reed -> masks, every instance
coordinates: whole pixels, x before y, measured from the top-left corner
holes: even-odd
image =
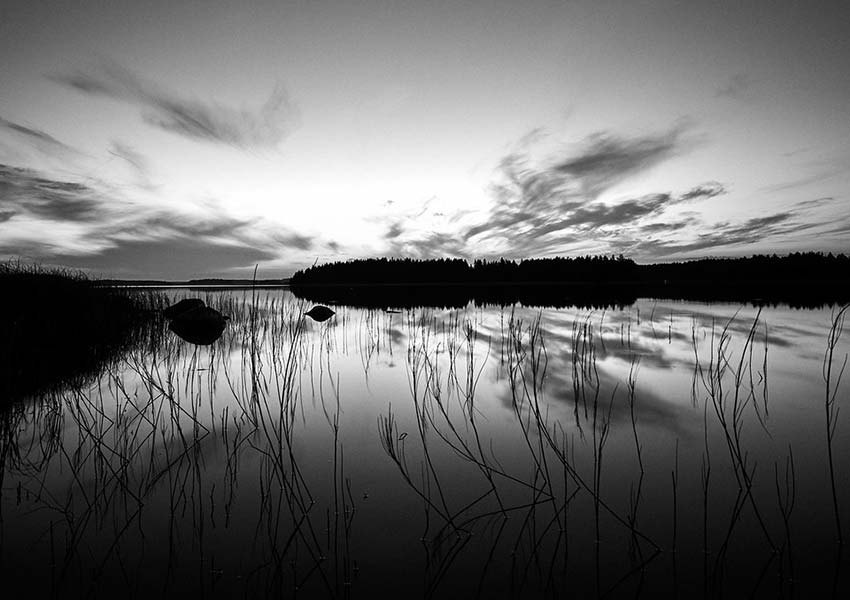
[[[824,412],[825,416],[827,454],[831,492],[837,540],[839,545],[843,545],[844,541],[841,523],[835,472],[835,464],[833,452],[833,445],[839,408],[836,400],[840,382],[847,364],[848,357],[846,353],[837,372],[834,376],[834,359],[835,350],[843,332],[845,316],[850,305],[846,305],[833,314],[827,340],[827,345],[823,362],[823,376],[825,384]]]
[[[339,306],[334,320],[319,324],[304,319],[305,302],[254,289],[203,298],[232,319],[222,337],[209,347],[193,346],[152,325],[122,356],[85,383],[45,393],[38,403],[18,404],[0,415],[0,518],[33,528],[34,547],[51,567],[44,584],[55,594],[103,595],[109,583],[131,593],[345,597],[370,594],[378,578],[371,543],[420,553],[421,589],[425,596],[593,594],[597,596],[669,592],[671,567],[682,594],[700,571],[706,596],[720,596],[743,582],[753,594],[799,594],[814,588],[805,571],[807,547],[800,507],[818,493],[800,473],[798,448],[787,445],[771,422],[778,410],[767,401],[768,339],[763,314],[689,326],[655,308],[641,315],[578,311],[556,314],[516,307],[495,312],[470,307],[464,310],[356,311]],[[691,360],[672,367],[693,380],[681,397],[665,396],[679,414],[693,417],[695,440],[676,430],[664,438],[653,421],[658,402],[645,380],[655,367],[646,342],[689,348]],[[824,362],[828,458],[834,465],[825,498],[838,510],[842,462],[836,430],[842,368],[839,312],[835,313]],[[377,536],[375,513],[393,511],[386,494],[408,511],[404,528]],[[375,370],[397,360],[399,385],[391,398],[372,398],[370,388],[383,384]],[[361,479],[388,467],[393,478],[369,490]],[[363,436],[357,416],[369,409],[378,428]],[[762,439],[783,447],[765,462]],[[155,566],[162,575],[147,581],[133,574]],[[662,319],[668,332],[653,336],[654,318]],[[371,464],[370,442],[383,459]],[[737,563],[744,551],[756,562]]]
[[[3,317],[0,321],[0,403],[5,404],[22,400],[70,385],[82,385],[96,377],[110,364],[116,364],[129,348],[148,339],[165,300],[161,294],[151,292],[137,293],[102,286],[82,272],[14,262],[0,263],[0,313]]]

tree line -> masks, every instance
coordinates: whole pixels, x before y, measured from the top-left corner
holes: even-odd
[[[572,257],[537,258],[516,261],[503,259],[489,261],[480,259],[471,261],[455,258],[426,259],[396,258],[367,258],[316,265],[293,274],[291,281],[292,286],[313,285],[439,284],[475,285],[548,283],[567,284],[638,284],[671,285],[701,284],[717,286],[751,285],[755,283],[810,282],[847,284],[850,279],[850,257],[844,254],[812,252],[797,252],[786,255],[758,255],[736,258],[716,258],[664,263],[640,264],[622,255],[614,256],[603,255]]]

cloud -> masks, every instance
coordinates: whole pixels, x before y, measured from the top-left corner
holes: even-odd
[[[599,197],[615,186],[691,150],[695,141],[685,124],[679,123],[667,130],[654,134],[630,137],[608,132],[598,133],[587,138],[569,155],[533,162],[526,144],[500,161],[496,179],[491,186],[492,204],[477,222],[464,219],[465,225],[458,225],[459,219],[446,219],[445,229],[422,231],[413,221],[394,219],[388,220],[384,236],[393,254],[475,257],[492,257],[521,258],[580,250],[594,247],[601,252],[606,239],[642,225],[647,220],[663,216],[669,207],[683,203],[709,199],[727,192],[721,183],[710,181],[677,195],[665,191],[636,197],[604,202]]]
[[[4,209],[12,208],[13,212],[29,214],[35,217],[58,221],[87,222],[95,222],[101,217],[100,210],[103,200],[98,191],[88,185],[76,182],[57,180],[42,177],[32,170],[0,164],[0,194]]]
[[[575,180],[581,187],[585,196],[595,198],[614,185],[681,153],[690,145],[683,137],[687,128],[683,125],[677,125],[667,132],[657,135],[627,138],[607,133],[596,134],[585,141],[583,149],[576,155],[570,157],[554,166],[553,171]]]
[[[767,228],[773,225],[787,221],[793,216],[790,212],[781,212],[769,216],[753,218],[749,219],[740,225],[726,229],[725,234],[734,236],[743,235],[747,236],[756,233],[761,233]]]
[[[193,214],[171,210],[158,210],[138,220],[134,225],[134,233],[153,235],[174,234],[189,237],[208,237],[217,238],[228,237],[232,238],[244,233],[244,229],[257,222],[253,220],[240,219],[227,215],[211,207],[201,215]]]
[[[113,141],[109,153],[124,161],[136,171],[141,176],[147,179],[150,169],[149,162],[145,156],[138,152],[128,145],[118,141]]]
[[[728,191],[724,185],[718,182],[708,182],[693,188],[680,196],[680,201],[687,201],[714,198],[713,197],[728,193]]]
[[[385,203],[384,214],[367,220],[383,226],[381,237],[387,244],[390,255],[423,257],[434,256],[465,256],[465,242],[458,232],[458,228],[474,211],[467,209],[458,209],[455,204],[435,194],[420,203],[413,205],[404,204],[394,211],[389,208],[395,204]]]
[[[288,233],[276,234],[273,239],[279,244],[285,247],[301,250],[310,250],[314,244],[314,237],[291,232]]]
[[[566,157],[533,162],[528,148],[509,154],[499,164],[496,181],[491,185],[492,203],[476,220],[448,218],[443,228],[425,229],[415,218],[386,218],[384,236],[392,254],[414,256],[454,256],[464,258],[522,258],[571,254],[625,253],[639,260],[659,260],[739,252],[756,245],[759,252],[798,246],[817,232],[820,236],[844,234],[847,224],[835,215],[836,203],[830,198],[803,201],[782,210],[733,221],[712,223],[700,209],[681,209],[730,193],[726,184],[710,180],[677,193],[665,191],[617,199],[602,199],[602,194],[615,186],[690,150],[695,141],[680,124],[658,134],[631,138],[609,133],[593,135]]]
[[[817,198],[800,201],[794,204],[794,207],[804,209],[828,207],[836,203],[838,201],[833,197],[820,197]]]
[[[91,269],[122,275],[148,274],[169,279],[179,279],[204,275],[276,259],[278,254],[271,250],[236,244],[228,244],[201,238],[181,236],[161,239],[116,240],[99,252],[82,255],[69,255],[53,256],[54,260],[70,267]]]
[[[740,223],[732,223],[724,222],[711,225],[699,222],[700,233],[690,239],[669,240],[640,237],[612,241],[611,245],[615,250],[650,258],[670,258],[701,251],[723,252],[769,240],[775,245],[787,240],[789,236],[808,234],[813,230],[824,227],[827,223],[801,219],[801,212],[784,211],[765,216],[750,218]]]
[[[112,240],[132,240],[149,239],[153,241],[163,241],[173,245],[178,240],[197,240],[215,246],[222,246],[231,250],[236,247],[244,248],[246,255],[250,249],[258,255],[275,256],[283,249],[310,250],[315,242],[313,237],[289,231],[276,231],[268,234],[260,219],[241,219],[227,214],[215,205],[206,205],[200,214],[167,210],[159,210],[136,219],[130,223],[126,223],[111,236]]]
[[[694,224],[694,219],[679,220],[681,221],[651,223],[645,224],[640,226],[640,231],[648,234],[665,232],[678,231],[690,225]]]
[[[654,194],[639,200],[630,200],[610,207],[608,219],[620,217],[614,223],[624,225],[634,225],[640,231],[644,233],[655,233],[679,231],[698,222],[694,218],[682,219],[670,222],[658,222],[654,223],[636,222],[646,217],[652,217],[661,216],[668,207],[688,202],[710,199],[723,194],[727,193],[727,188],[719,182],[708,182],[697,186],[675,198],[667,194]]]
[[[150,161],[142,154],[129,145],[117,140],[113,140],[110,148],[109,153],[124,162],[128,167],[135,179],[135,184],[142,189],[151,192],[156,190],[159,187],[153,183],[152,179]]]
[[[421,258],[454,257],[469,258],[469,249],[463,240],[453,233],[437,232],[433,232],[410,239],[396,241],[393,245],[393,254]]]
[[[242,148],[260,148],[276,146],[292,132],[299,120],[299,112],[283,87],[278,85],[265,103],[255,109],[238,109],[181,97],[156,85],[117,65],[107,64],[94,71],[54,76],[53,80],[83,93],[96,96],[104,96],[139,106],[143,111],[143,120],[156,127],[192,139],[221,143]]]
[[[800,201],[785,209],[770,214],[752,217],[736,222],[722,222],[710,223],[696,214],[674,222],[643,224],[629,236],[610,241],[610,247],[619,252],[623,252],[649,259],[688,257],[698,252],[723,253],[744,249],[748,246],[771,244],[756,251],[763,252],[772,252],[803,247],[808,249],[827,248],[829,244],[817,246],[831,234],[844,232],[841,226],[834,228],[841,220],[831,209],[834,203],[831,198],[820,198],[812,200]],[[677,238],[654,237],[678,231]],[[683,234],[686,229],[693,233],[689,236]]]
[[[387,231],[384,235],[385,238],[391,240],[399,237],[403,233],[404,229],[401,223],[395,222],[390,225]]]
[[[607,225],[614,226],[657,213],[673,202],[684,200],[665,193],[653,194],[608,205],[597,201],[600,195],[614,186],[689,150],[693,144],[681,123],[666,131],[653,135],[626,137],[607,132],[595,134],[583,141],[578,150],[565,158],[548,161],[549,166],[534,167],[527,155],[512,153],[501,162],[498,181],[493,187],[494,203],[490,213],[484,221],[467,229],[464,235],[467,240],[510,240],[522,251],[540,247],[540,236],[571,230],[590,231]]]
[[[19,124],[0,117],[0,126],[24,139],[32,146],[44,154],[50,156],[76,154],[80,154],[77,150],[57,139],[44,131]]]
[[[213,202],[191,209],[152,208],[125,200],[119,189],[110,189],[94,179],[84,184],[50,178],[33,170],[0,165],[0,221],[5,239],[0,245],[0,254],[8,256],[24,255],[29,259],[116,274],[121,276],[183,278],[204,274],[215,274],[263,262],[279,260],[284,249],[309,250],[314,244],[314,238],[284,229],[273,231],[259,219],[241,219],[228,214]],[[26,227],[17,227],[7,222],[24,216]]]
[[[630,224],[644,217],[660,213],[669,205],[676,201],[669,194],[659,193],[645,196],[641,198],[628,200],[614,204],[606,204],[598,202],[590,205],[580,207],[573,210],[569,217],[553,224],[555,230],[573,227],[585,230],[591,230],[607,226],[614,226]],[[546,233],[548,228],[544,228],[540,233]]]

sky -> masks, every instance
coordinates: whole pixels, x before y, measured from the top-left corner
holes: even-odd
[[[536,1],[288,1],[241,3],[187,0],[86,2],[4,0],[0,13],[0,258],[85,269],[102,276],[136,278],[250,277],[256,264],[261,277],[280,277],[315,263],[379,256],[494,258],[623,254],[642,262],[799,251],[850,252],[850,2]]]

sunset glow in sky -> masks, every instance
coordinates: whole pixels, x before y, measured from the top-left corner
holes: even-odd
[[[285,276],[316,261],[378,256],[490,258],[622,253],[641,261],[812,250],[850,252],[850,2],[732,2],[726,3],[565,1],[421,2],[156,2],[42,2],[4,1],[0,16],[0,257],[77,267],[116,277],[184,278],[210,276],[249,277],[257,262],[263,277]]]

